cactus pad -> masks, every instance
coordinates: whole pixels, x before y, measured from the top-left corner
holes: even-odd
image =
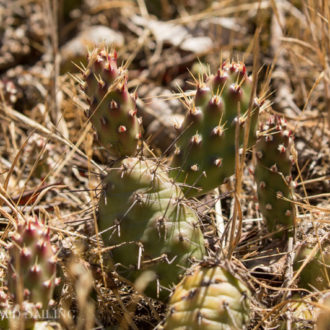
[[[319,248],[313,256],[313,246],[309,246],[306,244],[301,246],[295,258],[294,265],[294,270],[298,270],[302,265],[306,259],[311,257],[310,261],[306,265],[301,271],[299,279],[298,286],[309,290],[313,290],[315,288],[320,291],[330,289],[330,246],[329,242],[326,242],[321,245],[321,251]]]
[[[136,158],[127,158],[115,163],[106,180],[106,197],[101,199],[99,209],[99,228],[103,233],[103,239],[106,246],[113,246],[111,253],[118,272],[134,282],[144,270],[151,270],[155,272],[161,288],[168,288],[160,291],[159,299],[164,299],[168,296],[170,287],[178,282],[180,276],[188,265],[190,258],[201,259],[204,253],[203,239],[195,212],[187,206],[182,193],[178,186],[169,179],[167,173],[161,164],[157,164],[150,160],[144,160]],[[146,289],[146,294],[153,297],[158,297],[156,280]]]
[[[204,80],[199,82],[197,88],[194,100],[186,100],[188,111],[182,126],[178,129],[179,134],[173,159],[171,165],[172,169],[170,174],[175,180],[185,184],[185,196],[198,196],[211,190],[223,183],[225,179],[234,174],[235,166],[235,137],[236,123],[239,119],[240,129],[240,142],[242,144],[243,130],[247,122],[247,114],[252,91],[252,80],[247,76],[244,64],[238,63],[224,63],[215,75],[210,75]],[[253,143],[261,103],[256,98],[252,105],[249,144]],[[239,109],[241,115],[238,120]]]
[[[17,229],[11,236],[12,242],[8,250],[9,258],[8,269],[7,273],[9,290],[15,303],[19,303],[23,301],[34,304],[38,308],[47,308],[52,298],[56,280],[56,257],[50,242],[49,231],[44,224],[35,218],[24,221],[18,224]]]
[[[262,125],[259,134],[259,138],[256,144],[256,153],[257,163],[255,171],[255,177],[257,184],[258,197],[260,210],[266,221],[269,232],[282,229],[280,228],[294,225],[295,213],[294,205],[289,201],[292,200],[292,179],[291,175],[292,161],[292,157],[290,151],[292,144],[292,133],[287,129],[285,120],[276,116],[270,118],[266,125]]]
[[[202,330],[237,329],[244,329],[249,319],[249,299],[250,293],[247,287],[238,279],[233,276],[225,267],[221,266],[206,267],[196,266],[188,276],[187,274],[177,286],[173,294],[170,299],[168,311],[164,326],[158,328],[166,330],[179,329]]]
[[[114,156],[118,157],[131,155],[135,153],[141,133],[140,132],[140,121],[137,117],[135,97],[128,92],[126,72],[123,68],[117,66],[117,57],[116,52],[108,52],[107,50],[96,48],[89,55],[89,60],[87,68],[83,72],[84,83],[82,84],[82,88],[87,95],[90,107],[86,114],[91,121],[96,131],[100,143],[111,152]]]

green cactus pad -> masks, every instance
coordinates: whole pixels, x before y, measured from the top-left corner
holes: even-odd
[[[117,56],[115,52],[109,52],[104,49],[95,48],[89,55],[89,60],[87,68],[83,73],[84,82],[82,88],[87,95],[90,107],[86,114],[91,121],[96,131],[100,143],[112,153],[116,157],[132,155],[136,152],[138,141],[141,135],[140,130],[140,119],[136,117],[137,111],[136,107],[135,96],[128,93],[126,71],[121,67],[117,68]]]
[[[17,229],[11,236],[12,242],[8,250],[9,258],[7,276],[9,292],[11,295],[14,303],[19,303],[21,298],[24,302],[33,304],[38,308],[47,308],[52,298],[56,281],[56,257],[50,242],[49,231],[41,221],[36,218],[18,223]]]
[[[181,274],[189,264],[190,259],[201,259],[204,254],[203,238],[199,226],[197,216],[193,210],[187,206],[182,193],[178,186],[170,180],[163,166],[155,163],[151,160],[144,160],[136,158],[127,158],[115,163],[111,169],[106,180],[106,191],[105,198],[101,198],[99,209],[99,230],[104,231],[102,236],[106,246],[113,246],[111,253],[118,272],[132,281],[136,279],[146,270],[154,271],[159,282],[161,291],[158,297],[156,281],[151,282],[145,294],[165,300],[172,285],[177,283]]]
[[[290,202],[292,199],[292,179],[291,175],[292,161],[292,157],[290,151],[292,144],[292,133],[287,129],[285,120],[276,116],[270,118],[267,124],[261,126],[258,140],[256,144],[256,154],[257,162],[255,170],[255,177],[257,184],[257,190],[260,210],[266,221],[269,232],[280,230],[283,227],[288,227],[294,225],[295,213],[294,205]],[[283,235],[281,232],[277,236]]]
[[[157,328],[167,330],[178,329],[205,330],[236,329],[244,329],[249,321],[249,300],[250,294],[249,290],[240,280],[235,277],[223,266],[215,266],[211,267],[196,266],[188,276],[187,274],[177,286],[173,294],[170,299],[168,310],[164,325]]]
[[[235,137],[236,123],[238,119],[238,109],[240,109],[240,144],[243,139],[243,131],[247,121],[247,113],[252,91],[252,80],[247,76],[245,66],[240,63],[224,63],[215,75],[208,76],[205,80],[198,83],[194,100],[186,100],[188,112],[182,126],[178,129],[179,133],[173,159],[171,165],[172,169],[170,174],[175,180],[183,183],[185,196],[197,196],[208,192],[224,182],[224,180],[234,174],[235,168]],[[252,109],[251,115],[249,145],[254,144],[256,126],[261,102],[255,99]]]
[[[308,290],[312,290],[316,289],[320,291],[330,289],[330,246],[329,241],[322,243],[322,249],[317,249],[316,253],[302,270],[300,274],[298,285],[299,287],[304,288]],[[305,245],[301,246],[295,258],[294,265],[294,270],[297,271],[301,267],[305,260],[311,256],[313,250],[313,246]]]

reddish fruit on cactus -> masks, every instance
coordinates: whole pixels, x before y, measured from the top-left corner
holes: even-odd
[[[252,80],[247,76],[244,64],[231,62],[223,64],[216,75],[211,75],[198,83],[195,97],[187,102],[188,111],[185,119],[180,129],[175,152],[171,165],[172,169],[170,175],[174,180],[184,183],[184,192],[186,196],[196,196],[204,194],[223,183],[225,179],[234,174],[235,166],[235,141],[236,123],[239,119],[239,144],[243,142],[243,132],[247,122],[248,109],[252,93]],[[252,106],[249,136],[249,146],[255,141],[255,133],[258,116],[261,103],[256,99]]]
[[[141,133],[140,120],[137,115],[135,96],[130,94],[127,87],[127,73],[123,68],[117,66],[117,55],[115,51],[110,52],[105,49],[95,48],[89,55],[88,67],[83,72],[83,78],[84,82],[81,86],[88,97],[90,107],[86,114],[91,121],[96,131],[100,143],[112,153],[115,157],[119,157],[133,155],[136,151]]]

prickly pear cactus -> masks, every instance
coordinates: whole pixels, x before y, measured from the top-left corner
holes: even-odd
[[[178,282],[180,276],[189,265],[189,259],[201,259],[204,254],[204,246],[203,239],[198,222],[198,218],[194,211],[187,206],[182,193],[178,186],[170,180],[163,166],[147,159],[127,158],[115,163],[111,169],[106,180],[106,191],[105,198],[101,198],[99,209],[99,230],[103,232],[103,238],[105,245],[114,247],[111,251],[113,261],[117,266],[117,271],[128,279],[134,281],[146,270],[154,271],[157,277],[157,281],[152,281],[146,291],[147,295],[161,299],[166,299],[169,294],[169,288]],[[158,280],[160,287],[156,286]]]
[[[330,289],[330,246],[329,241],[322,243],[321,248],[316,250],[315,255],[313,252],[313,247],[316,246],[306,244],[300,247],[294,261],[294,269],[296,272],[300,268],[307,258],[311,258],[310,260],[302,270],[299,279],[298,286],[304,288],[308,290],[312,290],[316,289],[320,291]]]
[[[111,152],[114,156],[118,157],[132,155],[136,152],[137,147],[140,136],[140,119],[136,117],[137,112],[135,98],[135,96],[130,94],[127,87],[127,74],[123,68],[117,66],[117,55],[115,51],[109,52],[105,49],[95,48],[89,55],[89,61],[86,70],[83,70],[83,80],[82,88],[87,95],[90,107],[86,114],[91,121],[96,131],[100,143]]]
[[[167,330],[178,329],[201,330],[240,329],[245,329],[249,319],[249,301],[250,293],[248,289],[239,279],[235,277],[223,266],[215,266],[209,267],[198,266],[193,269],[190,274],[186,275],[176,288],[170,299],[167,316],[164,325],[157,328]]]
[[[261,126],[258,140],[256,144],[256,154],[257,162],[255,170],[255,177],[257,184],[257,190],[260,210],[266,221],[269,232],[273,232],[282,228],[294,225],[295,213],[294,205],[289,201],[292,200],[292,188],[293,184],[291,175],[292,161],[292,157],[290,151],[292,144],[292,133],[287,129],[285,120],[277,116],[273,116],[269,120],[267,124]],[[284,235],[281,233],[276,236]]]
[[[24,301],[28,303],[34,304],[36,308],[46,309],[51,301],[56,280],[56,256],[50,241],[49,230],[36,218],[34,219],[29,219],[18,224],[17,229],[11,236],[12,242],[8,250],[9,258],[7,269],[7,274],[8,288],[14,303],[19,303]]]
[[[184,183],[186,196],[197,196],[205,193],[223,183],[225,179],[234,174],[235,166],[235,133],[239,108],[241,115],[239,119],[240,127],[240,143],[242,143],[243,131],[247,121],[247,112],[251,96],[252,82],[247,75],[244,63],[223,63],[216,75],[210,75],[204,80],[199,82],[194,99],[187,101],[188,112],[182,126],[178,129],[179,134],[173,159],[171,165],[172,169],[170,175],[177,181]],[[259,110],[262,103],[255,99],[252,105],[249,144],[251,145],[255,140],[255,134]]]

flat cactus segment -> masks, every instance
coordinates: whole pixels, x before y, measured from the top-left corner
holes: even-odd
[[[99,209],[99,230],[104,231],[102,235],[105,245],[114,247],[111,251],[112,257],[119,273],[133,281],[139,277],[145,270],[151,270],[155,272],[161,286],[168,289],[161,290],[159,298],[164,300],[168,296],[170,287],[178,282],[180,276],[189,264],[189,259],[201,259],[205,253],[203,239],[198,222],[198,218],[194,211],[187,206],[182,193],[178,186],[169,179],[167,173],[161,164],[157,164],[150,160],[144,160],[136,158],[127,158],[115,163],[106,180],[106,193],[105,198],[101,198]],[[150,296],[157,297],[157,286],[155,280],[149,287],[146,292]]]
[[[140,120],[136,115],[137,114],[135,96],[130,94],[127,87],[127,75],[124,69],[117,66],[117,56],[115,52],[109,52],[105,49],[101,49],[95,48],[89,55],[89,60],[87,68],[83,72],[84,83],[82,84],[82,88],[87,96],[90,107],[86,114],[91,121],[96,131],[100,143],[111,152],[114,156],[118,157],[132,155],[136,152],[138,141],[141,135]]]
[[[242,282],[231,274],[225,267],[219,266],[207,267],[197,266],[187,275],[183,279],[177,286],[173,294],[170,299],[167,316],[164,325],[157,328],[167,330],[178,329],[203,330],[236,329],[244,329],[249,321],[249,303],[250,291]]]
[[[223,183],[225,179],[234,174],[235,166],[235,137],[236,123],[239,119],[240,129],[240,144],[243,140],[243,133],[247,120],[247,114],[252,92],[252,80],[247,76],[244,64],[234,63],[224,63],[215,75],[208,76],[205,80],[198,83],[195,97],[187,102],[188,111],[185,119],[179,130],[179,134],[172,162],[170,175],[177,181],[185,184],[184,192],[186,196],[196,196],[204,194]],[[255,134],[258,116],[261,103],[256,99],[253,105],[251,113],[249,145],[255,143]],[[238,119],[239,110],[241,115]]]
[[[307,258],[311,258],[310,260],[302,270],[299,279],[298,286],[304,288],[308,290],[312,290],[316,289],[320,291],[330,289],[330,246],[329,241],[322,243],[321,249],[318,248],[313,254],[313,246],[309,246],[306,244],[300,247],[294,261],[294,270],[297,271],[303,264]]]
[[[283,227],[288,227],[294,225],[295,213],[294,205],[290,202],[292,199],[292,179],[291,175],[292,163],[292,157],[290,151],[293,141],[292,133],[287,129],[285,120],[276,116],[270,118],[267,124],[261,126],[258,140],[256,144],[256,154],[257,162],[255,170],[255,177],[257,184],[257,190],[260,210],[266,221],[269,232],[279,230]]]
[[[34,219],[29,219],[18,224],[17,229],[12,235],[12,242],[8,250],[9,258],[7,275],[8,287],[14,303],[20,303],[20,299],[25,302],[34,304],[38,308],[47,308],[52,298],[56,280],[56,262],[55,253],[50,242],[49,231],[44,224],[36,218]]]

